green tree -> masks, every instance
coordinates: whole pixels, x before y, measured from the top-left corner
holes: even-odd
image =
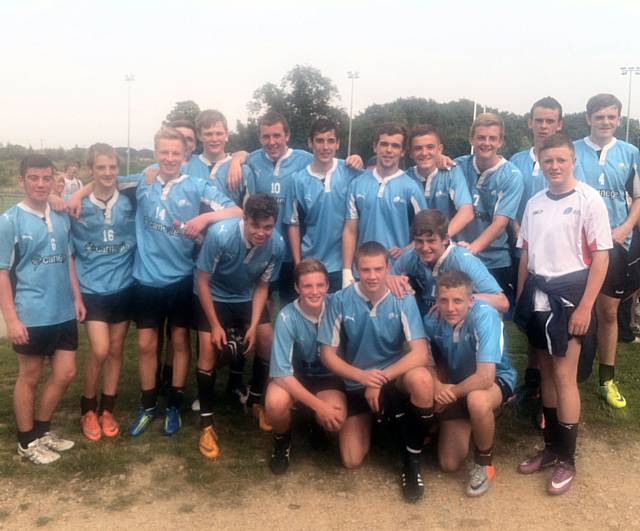
[[[289,122],[291,129],[291,135],[290,146],[301,148],[306,147],[307,135],[311,125],[317,118],[324,117],[331,119],[337,122],[343,132],[342,136],[344,141],[345,135],[344,131],[348,125],[348,116],[340,106],[339,94],[335,85],[316,68],[304,65],[296,65],[281,79],[279,86],[272,83],[266,83],[254,92],[253,99],[248,105],[250,118],[255,122],[259,116],[268,110],[274,110],[284,115]]]
[[[198,104],[191,100],[187,100],[183,101],[180,101],[175,104],[173,108],[167,115],[163,125],[167,125],[177,120],[187,120],[194,123],[196,118],[200,111]]]

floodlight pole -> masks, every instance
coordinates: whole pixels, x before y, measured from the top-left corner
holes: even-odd
[[[131,92],[132,84],[135,80],[135,74],[128,74],[124,76],[127,83],[127,162],[126,175],[130,175],[130,142],[131,120]]]
[[[347,76],[351,81],[350,111],[349,116],[348,146],[347,151],[347,157],[349,157],[351,153],[352,130],[353,110],[354,89],[354,85],[355,79],[359,78],[359,71],[348,71]]]
[[[628,142],[629,140],[630,116],[631,106],[632,84],[633,74],[637,75],[640,74],[640,67],[636,66],[635,67],[631,66],[626,67],[620,67],[621,75],[629,75],[628,90],[627,117],[626,130],[625,141]]]

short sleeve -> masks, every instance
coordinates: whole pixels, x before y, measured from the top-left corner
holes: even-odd
[[[341,297],[339,293],[329,301],[327,301],[327,307],[318,328],[318,343],[336,347],[340,346],[340,336],[342,325]]]
[[[503,324],[497,311],[487,305],[482,305],[474,321],[477,340],[477,344],[476,361],[483,363],[498,363],[502,360],[503,342]]]
[[[285,255],[285,245],[283,237],[277,233],[272,236],[274,245],[273,250],[273,254],[260,278],[264,282],[270,282],[275,275],[275,274],[279,272]]]
[[[526,249],[528,246],[528,216],[530,208],[531,202],[532,201],[528,201],[523,214],[520,229],[517,240],[516,247]]]
[[[423,323],[414,295],[408,295],[400,300],[401,308],[401,320],[406,341],[412,341],[418,339],[422,339],[426,337]]]
[[[464,249],[461,257],[459,261],[459,269],[465,273],[471,278],[475,292],[480,293],[497,294],[502,292],[502,290],[497,282],[480,259]]]
[[[0,269],[7,270],[12,268],[15,258],[15,248],[17,241],[15,222],[16,221],[5,212],[5,213],[0,216]]]
[[[613,246],[609,221],[608,211],[603,199],[598,194],[592,194],[591,199],[588,204],[589,211],[585,219],[584,233],[587,239],[587,246],[590,251],[604,250],[612,248]]]
[[[138,187],[138,186],[146,180],[144,173],[138,173],[136,174],[132,174],[125,176],[118,176],[117,180],[118,190],[124,190]]]
[[[346,215],[345,220],[358,220],[360,216],[358,210],[356,201],[357,185],[359,181],[358,179],[353,179],[349,185],[347,196]]]
[[[203,187],[201,193],[201,202],[211,208],[214,212],[222,210],[226,208],[230,208],[235,206],[235,204],[231,199],[221,192],[219,188],[213,184],[211,180],[200,180]]]
[[[392,266],[391,271],[392,275],[408,275],[408,264],[413,254],[411,250],[404,253],[396,260]]]
[[[292,360],[295,336],[292,329],[292,324],[290,316],[286,309],[281,311],[276,320],[275,326],[270,365],[269,376],[273,378],[290,376],[294,374]]]
[[[458,166],[454,166],[450,171],[450,197],[457,209],[466,204],[472,204],[472,200],[465,177],[462,171]]]
[[[217,264],[219,252],[219,243],[217,239],[216,225],[211,225],[208,230],[201,250],[198,256],[196,266],[198,270],[208,273],[213,273]]]
[[[498,198],[494,210],[494,215],[501,215],[512,219],[516,219],[524,188],[522,174],[516,167],[509,163],[510,168],[503,169],[504,173],[501,179],[501,185],[498,191]]]
[[[410,182],[409,189],[409,196],[408,198],[413,209],[413,213],[414,215],[421,211],[427,209],[426,199],[424,194],[418,185],[414,180],[407,176],[407,178]]]

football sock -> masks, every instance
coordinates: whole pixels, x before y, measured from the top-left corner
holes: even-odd
[[[117,395],[108,395],[102,392],[101,396],[100,403],[98,410],[98,414],[101,415],[105,411],[112,413],[114,409]]]
[[[599,365],[599,385],[603,385],[606,381],[614,379],[615,370],[615,366],[601,363]]]
[[[90,411],[97,411],[98,406],[97,397],[95,396],[91,398],[86,397],[82,395],[80,400],[81,410],[81,415],[83,416]]]

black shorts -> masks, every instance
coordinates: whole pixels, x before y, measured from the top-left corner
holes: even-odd
[[[224,329],[235,328],[242,331],[246,330],[251,323],[252,305],[251,301],[235,303],[228,302],[214,301],[214,307],[219,321]],[[211,332],[210,324],[202,307],[198,297],[194,294],[193,298],[194,318],[194,326],[198,331],[207,332]],[[270,315],[266,304],[259,320],[259,324],[271,323]]]
[[[517,268],[513,266],[488,269],[489,272],[495,279],[507,298],[510,304],[510,308],[513,308],[515,300],[515,289],[517,282]]]
[[[438,419],[442,421],[462,419],[470,418],[467,403],[467,397],[461,397],[455,402],[447,406],[442,412],[437,415]],[[508,383],[497,376],[495,383],[500,389],[502,396],[502,400],[501,404],[504,405],[513,395],[513,391]]]
[[[601,289],[601,293],[610,297],[621,299],[625,292],[627,277],[627,251],[622,245],[615,243],[613,248],[609,250],[609,260],[607,272],[604,282]]]
[[[610,297],[618,299],[622,299],[631,294],[640,287],[639,282],[640,280],[638,272],[639,262],[636,260],[637,256],[631,256],[638,254],[637,249],[637,244],[633,245],[632,249],[633,253],[629,252],[620,244],[614,243],[614,247],[609,250],[609,263],[606,276],[601,289],[601,293]]]
[[[342,271],[333,272],[329,273],[329,293],[334,293],[342,289]]]
[[[296,293],[294,287],[294,266],[293,262],[284,262],[281,266],[278,279],[271,282],[269,288],[269,293],[271,297],[275,292],[279,294],[280,307],[282,308],[287,304],[293,301],[296,297]]]
[[[394,412],[400,410],[409,397],[397,388],[396,380],[392,380],[384,385],[381,389],[381,394],[379,399],[381,410],[385,412],[385,416],[393,416]],[[347,406],[347,417],[349,417],[365,413],[373,413],[365,397],[365,388],[352,390],[346,390]]]
[[[77,321],[74,319],[60,324],[32,327],[27,327],[29,338],[29,342],[24,345],[19,345],[13,344],[14,351],[18,354],[40,356],[53,356],[57,350],[76,351],[78,347],[78,340]]]
[[[636,291],[640,288],[640,230],[636,227],[633,232],[631,243],[627,258],[628,258],[628,267],[627,272],[628,276],[628,280],[624,297],[626,299],[630,297]]]
[[[109,323],[118,323],[131,320],[134,316],[134,285],[117,292],[109,294],[93,294],[83,293],[82,297],[87,312],[85,321],[99,321]]]
[[[527,324],[526,333],[530,345],[537,349],[549,352],[549,348],[547,336],[547,330],[546,325],[551,313],[550,311],[537,311],[533,313],[531,318]],[[571,307],[566,307],[567,317],[570,317],[575,308]],[[561,357],[565,356],[566,352],[561,353],[555,353],[554,356]],[[574,337],[570,334],[568,334],[568,339]]]
[[[166,319],[168,327],[190,328],[192,321],[192,308],[193,276],[188,276],[177,282],[164,287],[155,287],[138,284],[134,287],[135,307],[135,321],[138,328],[159,328]]]
[[[299,374],[295,374],[295,376],[300,383],[304,386],[306,390],[315,395],[316,395],[320,392],[330,390],[335,390],[345,392],[344,383],[342,379],[334,375],[314,376]]]

